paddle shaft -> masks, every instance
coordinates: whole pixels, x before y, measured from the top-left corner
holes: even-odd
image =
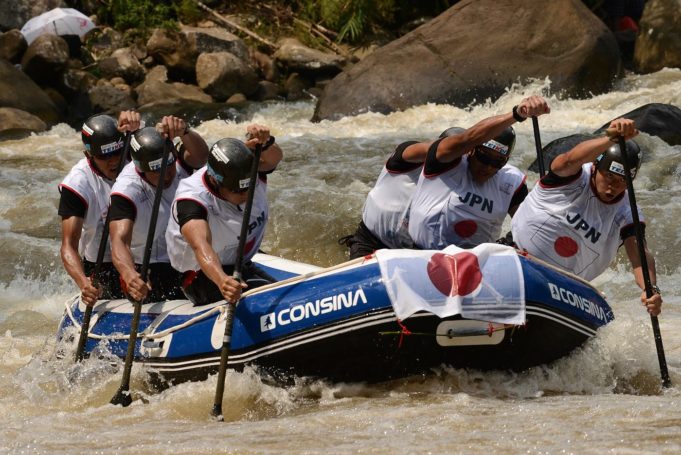
[[[537,117],[533,115],[532,119],[534,135],[535,145],[537,157],[537,161],[539,169],[540,178],[544,177],[546,172],[543,154],[538,121]]]
[[[222,403],[223,399],[227,365],[230,352],[234,314],[238,301],[234,304],[227,302],[225,316],[225,327],[221,351],[220,362],[215,397],[211,415],[219,420],[222,420]],[[258,169],[262,148],[262,144],[257,144],[255,148],[253,161],[251,170],[248,193],[242,221],[233,277],[236,281],[241,281],[242,277],[242,265],[244,252],[248,231],[255,190]]]
[[[638,212],[630,170],[631,168],[626,151],[626,144],[623,136],[618,136],[618,141],[623,164],[629,199],[635,231],[637,246],[641,264],[645,291],[648,298],[652,297],[653,293],[648,264],[645,251],[643,234],[638,214]],[[663,387],[667,388],[671,386],[671,382],[668,371],[662,339],[657,316],[651,315],[650,317],[654,336]]]
[[[100,241],[94,270],[92,276],[92,283],[94,287],[98,287],[100,275],[106,248],[109,232],[110,213],[107,210],[107,215],[105,221]],[[80,362],[84,356],[84,351],[88,336],[91,317],[94,305],[86,305],[75,356],[75,361]],[[120,174],[128,152],[130,144],[131,134],[129,130],[125,136],[125,143],[117,168],[117,175]]]
[[[140,301],[133,301],[134,311],[130,329],[128,344],[121,385],[110,403],[115,405],[120,404],[125,407],[129,405],[132,401],[129,392],[130,379],[136,344],[141,309],[144,299]],[[171,145],[169,139],[166,139],[159,176],[152,208],[152,213],[145,245],[143,261],[140,273],[143,280],[146,281],[158,216],[164,185],[165,176],[167,168]]]

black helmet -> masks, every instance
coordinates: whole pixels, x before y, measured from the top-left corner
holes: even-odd
[[[466,131],[464,130],[466,129],[459,127],[451,127],[443,131],[439,136],[439,138],[443,138],[460,134]]]
[[[511,127],[508,127],[498,135],[492,139],[485,142],[480,146],[499,152],[502,155],[508,158],[513,151],[516,140],[515,130]]]
[[[210,150],[207,165],[207,173],[217,181],[219,185],[233,192],[242,192],[248,190],[250,182],[250,175],[253,158],[253,154],[245,144],[238,139],[230,138],[225,138],[215,143]]]
[[[86,155],[98,158],[106,158],[121,151],[124,146],[124,134],[117,129],[117,121],[108,115],[95,115],[86,120],[82,126],[81,133],[82,141],[85,147]]]
[[[614,144],[596,158],[596,166],[598,170],[611,172],[625,177],[623,157],[618,144]],[[630,167],[631,179],[635,178],[641,163],[641,150],[637,143],[632,140],[626,140],[625,145],[628,163]]]
[[[130,141],[132,160],[137,170],[141,172],[147,172],[158,171],[161,167],[165,144],[165,140],[154,127],[147,127],[137,130]],[[173,153],[169,153],[168,164],[172,164],[175,159]]]

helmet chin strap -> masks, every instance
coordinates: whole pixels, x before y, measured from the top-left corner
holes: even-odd
[[[90,165],[93,169],[98,174],[104,178],[110,180],[106,175],[97,165],[92,155],[89,154],[85,151],[83,152],[87,159]]]

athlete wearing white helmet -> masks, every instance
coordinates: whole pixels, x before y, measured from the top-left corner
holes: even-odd
[[[203,305],[224,299],[230,302],[236,302],[245,287],[256,287],[274,280],[249,261],[257,251],[263,238],[268,215],[268,206],[266,193],[267,175],[275,169],[283,154],[267,127],[253,124],[247,127],[248,140],[244,142],[233,138],[222,139],[211,147],[206,167],[180,183],[172,205],[172,213],[166,234],[166,242],[171,263],[182,275],[182,288],[186,296],[196,305]],[[242,273],[245,283],[241,283],[232,278],[243,217],[243,206],[247,198],[253,154],[256,144],[263,145],[261,158],[258,167],[259,175],[256,184],[244,253]]]
[[[602,274],[616,256],[619,246],[624,245],[637,284],[644,290],[643,271],[638,253],[632,214],[627,195],[623,161],[618,145],[612,143],[618,139],[604,136],[582,142],[569,151],[556,157],[551,163],[550,170],[534,188],[513,217],[512,226],[513,237],[518,247],[543,260],[590,280]],[[627,119],[615,119],[610,125],[611,135],[623,136],[626,140],[626,152],[632,173],[631,178],[635,177],[641,162],[639,146],[631,139],[638,134],[634,121]],[[661,310],[662,299],[656,285],[655,260],[644,244],[651,280],[655,294],[649,299],[643,290],[640,299],[651,315],[658,315]],[[639,212],[639,219],[644,219]]]
[[[133,131],[139,127],[140,119],[139,114],[133,111],[124,111],[119,114],[118,122],[108,115],[96,115],[86,120],[82,126],[81,133],[85,157],[78,162],[59,185],[60,197],[58,214],[61,218],[62,239],[60,252],[62,261],[67,272],[81,290],[81,301],[88,305],[94,304],[98,298],[118,298],[122,296],[120,288],[118,275],[111,261],[111,255],[107,248],[97,281],[100,287],[95,287],[91,275],[94,271],[109,204],[109,194],[114,181],[118,174],[118,169],[124,147],[124,131]]]

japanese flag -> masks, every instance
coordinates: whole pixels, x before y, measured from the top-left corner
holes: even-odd
[[[524,280],[520,261],[515,250],[510,247],[497,244],[482,244],[470,250],[462,249],[452,245],[441,251],[431,250],[378,250],[376,254],[384,284],[397,317],[403,320],[418,311],[426,311],[443,318],[460,314],[463,318],[510,324],[523,324],[525,320],[525,303]]]

